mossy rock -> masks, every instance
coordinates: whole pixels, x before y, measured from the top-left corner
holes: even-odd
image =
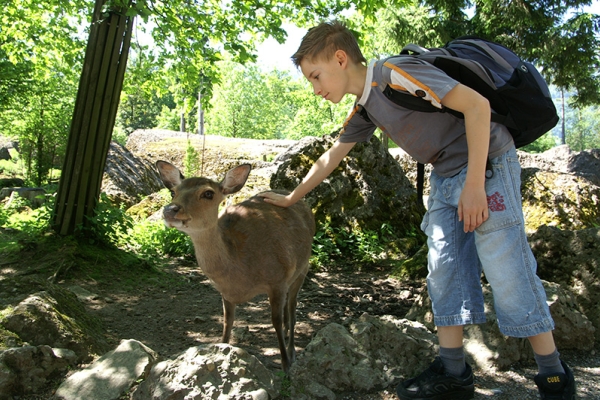
[[[550,171],[543,171],[536,168],[524,168],[521,177],[522,183],[521,187],[526,230],[529,233],[535,232],[539,227],[544,225],[557,227],[561,229],[576,230],[592,228],[600,225],[600,187],[596,185],[586,177],[572,174]]]
[[[70,349],[77,354],[79,362],[90,361],[94,355],[99,355],[109,350],[109,346],[104,337],[104,330],[100,321],[86,312],[85,308],[73,293],[59,286],[49,284],[45,290],[31,295],[20,303],[3,318],[2,327],[16,335],[23,341],[35,346],[46,345],[53,347]]]
[[[318,225],[328,224],[351,231],[381,231],[384,225],[388,225],[395,238],[416,238],[412,241],[401,244],[403,254],[411,255],[416,252],[424,241],[424,235],[419,228],[425,209],[417,200],[416,192],[398,163],[381,144],[378,138],[374,137],[367,143],[358,143],[334,171],[319,185],[305,196],[305,200],[312,207]],[[278,169],[271,179],[271,187],[275,189],[293,190],[302,180],[316,161],[336,141],[333,136],[328,135],[320,138],[308,137],[301,140],[274,161],[278,164]]]

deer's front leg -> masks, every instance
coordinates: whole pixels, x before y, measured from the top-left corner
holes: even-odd
[[[223,326],[222,343],[229,343],[230,338],[235,316],[235,311],[236,305],[228,301],[223,297],[222,299],[223,305],[223,312],[224,316],[223,321]]]

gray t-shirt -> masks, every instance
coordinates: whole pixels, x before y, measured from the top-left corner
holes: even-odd
[[[364,92],[355,104],[344,124],[344,128],[339,140],[345,143],[368,141],[378,127],[413,158],[422,163],[431,163],[436,173],[447,177],[455,175],[467,165],[468,153],[464,120],[447,113],[428,113],[409,110],[394,103],[383,94],[383,87],[379,88],[377,82],[384,82],[396,90],[408,92],[429,101],[434,106],[442,108],[440,100],[459,83],[440,70],[425,61],[404,57],[401,62],[399,58],[371,62],[368,68]],[[514,145],[512,137],[505,126],[491,122],[489,157],[494,158],[509,150]],[[366,110],[367,118],[363,115]]]

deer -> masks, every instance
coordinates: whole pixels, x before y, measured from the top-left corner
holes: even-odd
[[[163,219],[166,226],[186,233],[191,239],[198,265],[222,297],[223,313],[223,331],[221,340],[224,344],[229,342],[234,321],[236,306],[262,294],[267,294],[271,310],[271,318],[276,334],[281,355],[281,366],[286,376],[296,357],[294,334],[296,319],[297,296],[308,272],[315,227],[314,213],[304,201],[300,201],[292,206],[285,208],[266,203],[262,197],[256,195],[239,203],[227,206],[219,214],[219,207],[228,195],[238,192],[245,184],[251,170],[250,164],[243,164],[229,170],[220,183],[205,177],[185,178],[178,168],[166,161],[157,161],[156,166],[163,183],[172,195],[171,203],[163,207]]]

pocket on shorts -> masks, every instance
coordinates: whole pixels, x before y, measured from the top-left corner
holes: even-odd
[[[515,184],[513,180],[514,171],[507,170],[507,164],[501,163],[499,164],[493,164],[494,174],[492,178],[486,181],[486,192],[488,207],[488,219],[480,226],[476,230],[479,234],[484,234],[508,228],[522,223],[522,214],[521,203],[516,196],[520,196],[520,192],[515,194]]]

